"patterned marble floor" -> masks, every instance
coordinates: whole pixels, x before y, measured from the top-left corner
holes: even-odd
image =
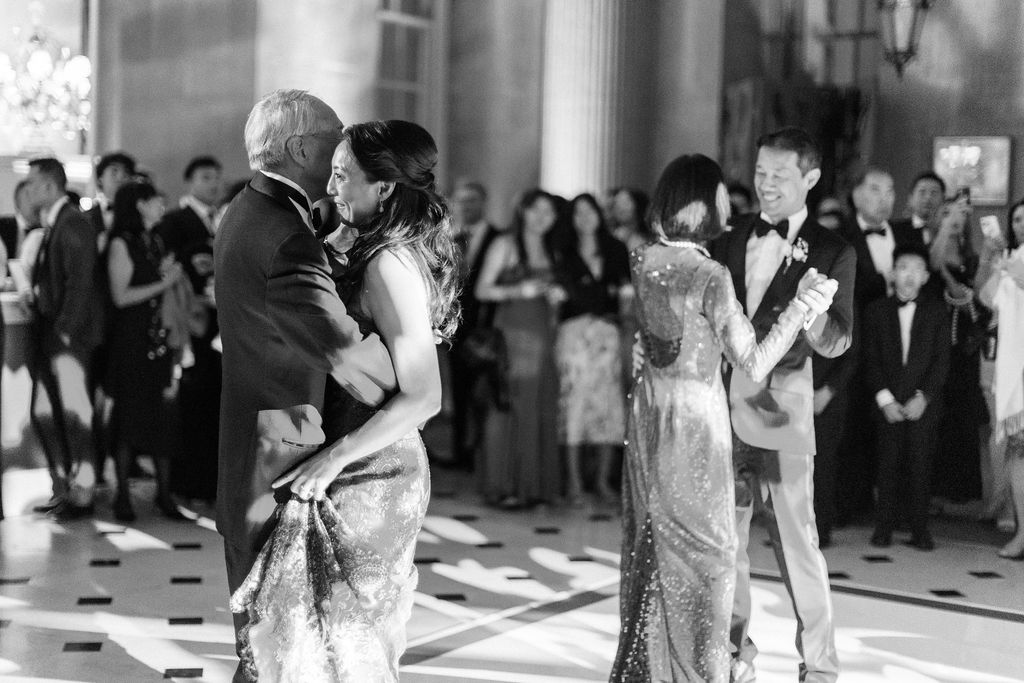
[[[61,525],[32,513],[12,516],[0,523],[0,681],[229,681],[234,659],[220,539],[213,530],[209,510],[196,508],[194,522],[170,523],[145,506],[152,484],[138,481],[135,491],[140,520],[128,528],[110,521],[109,506],[102,504],[95,519]],[[617,605],[619,522],[613,511],[601,508],[499,512],[480,505],[466,476],[436,470],[433,501],[416,553],[421,576],[401,680],[416,683],[504,681],[519,683],[606,681],[618,631]],[[878,681],[992,683],[1024,680],[1024,563],[998,559],[994,553],[1001,536],[974,522],[936,522],[938,549],[929,554],[898,544],[883,554],[867,545],[868,528],[841,529],[826,554],[833,577],[838,646],[844,668],[843,683]],[[756,531],[753,634],[761,650],[758,681],[766,683],[796,680],[795,622],[763,533]],[[4,500],[10,514],[44,497],[45,472],[13,472],[5,475]]]

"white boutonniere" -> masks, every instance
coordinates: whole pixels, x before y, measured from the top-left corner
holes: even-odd
[[[806,241],[802,238],[797,238],[794,243],[790,245],[787,253],[785,259],[787,270],[794,260],[801,263],[806,262],[809,253],[809,249]]]

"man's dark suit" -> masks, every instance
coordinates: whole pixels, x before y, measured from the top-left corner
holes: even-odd
[[[394,384],[394,374],[388,353],[375,335],[364,338],[337,295],[328,261],[312,229],[305,224],[288,197],[305,202],[300,192],[259,172],[230,204],[215,241],[215,287],[223,349],[217,514],[217,526],[225,541],[229,588],[233,592],[242,583],[268,533],[275,504],[271,483],[301,460],[319,449],[324,439],[321,421],[327,375],[365,404],[377,404]],[[236,629],[245,624],[245,615],[234,614]]]
[[[737,480],[738,497],[744,487],[750,488],[748,500],[767,484],[774,513],[768,525],[777,561],[797,616],[797,640],[806,670],[830,674],[838,669],[826,564],[817,547],[813,506],[813,441],[804,453],[784,453],[766,452],[735,440],[734,464],[745,478]],[[746,261],[747,245],[759,219],[755,214],[737,217],[731,230],[713,243],[713,256],[729,268],[737,295],[753,325],[758,341],[765,337],[780,314],[796,294],[800,278],[811,267],[840,283],[819,335],[802,332],[775,369],[775,373],[807,373],[807,361],[812,352],[831,357],[844,353],[852,341],[855,254],[842,238],[807,218],[796,237],[807,242],[807,260],[779,267],[755,313],[746,311],[747,287]],[[746,548],[749,539],[750,505],[738,505],[739,548],[737,558],[737,582],[731,639],[740,659],[751,660],[756,651],[747,634],[750,614],[749,558]],[[793,417],[808,424],[814,420],[807,395],[807,414]],[[810,393],[811,381],[805,383]]]
[[[474,290],[484,258],[491,244],[500,231],[491,224],[486,224],[485,233],[478,250],[470,262],[462,262],[462,287],[460,298],[462,316],[460,325],[453,342],[453,349],[450,355],[452,367],[453,427],[452,431],[453,461],[463,467],[472,467],[474,454],[482,436],[486,414],[487,404],[475,396],[480,377],[463,362],[462,343],[470,331],[482,325],[489,325],[492,307],[481,305],[474,295]],[[467,235],[455,239],[465,259],[470,240]]]
[[[8,258],[12,259],[17,257],[18,242],[20,237],[18,225],[16,216],[0,216],[0,236]]]
[[[76,471],[82,459],[92,452],[91,422],[92,418],[91,398],[87,386],[81,384],[89,381],[92,353],[102,340],[104,329],[104,305],[96,279],[97,259],[95,234],[85,215],[67,203],[61,209],[42,241],[33,272],[37,314],[32,411],[33,422],[41,436],[54,480],[56,494],[63,494],[67,475]],[[45,388],[52,404],[54,427],[53,443],[48,442],[36,409],[39,385]]]
[[[157,233],[161,236],[167,252],[173,254],[177,257],[185,249],[198,243],[203,243],[212,239],[211,233],[204,222],[191,207],[185,206],[171,211],[166,214],[156,228]]]
[[[866,238],[855,217],[849,217],[840,226],[841,233],[857,252],[857,270],[854,296],[855,310],[855,348],[851,355],[853,367],[846,427],[846,437],[840,449],[839,462],[839,479],[845,483],[837,492],[836,506],[838,521],[845,523],[860,515],[868,513],[872,507],[872,492],[876,465],[873,394],[868,390],[861,372],[863,347],[859,341],[864,310],[871,303],[888,295],[888,285],[885,275],[878,272],[871,257]],[[894,245],[923,244],[922,234],[907,223],[891,223]]]
[[[911,530],[916,534],[926,531],[930,482],[930,469],[941,406],[942,391],[949,364],[950,343],[949,322],[946,306],[936,298],[918,297],[911,325],[910,345],[905,366],[903,362],[898,302],[894,296],[873,302],[866,308],[864,320],[864,378],[873,398],[881,390],[888,389],[902,406],[919,390],[927,399],[927,407],[921,419],[890,424],[884,418],[876,402],[873,410],[878,430],[878,496],[877,527],[891,533],[896,521],[898,486],[901,465],[908,467],[906,478]]]

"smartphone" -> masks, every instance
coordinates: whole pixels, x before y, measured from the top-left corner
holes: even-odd
[[[979,221],[981,230],[984,237],[990,239],[997,239],[1001,236],[1002,232],[999,225],[998,217],[994,215],[985,215],[980,217]]]

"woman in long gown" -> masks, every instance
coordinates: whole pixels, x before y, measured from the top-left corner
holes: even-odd
[[[478,481],[485,500],[506,509],[559,501],[561,494],[561,465],[558,449],[557,415],[558,383],[554,356],[557,308],[566,293],[555,281],[554,266],[556,259],[552,236],[558,213],[554,196],[535,188],[524,195],[517,205],[513,227],[492,242],[486,253],[475,293],[479,301],[495,303],[494,327],[501,330],[506,345],[508,361],[508,410],[492,409],[486,420],[483,451],[478,466]]]
[[[704,244],[722,232],[728,213],[728,198],[719,165],[703,155],[676,158],[663,172],[652,201],[651,218],[660,241],[631,252],[631,268],[646,363],[632,390],[623,483],[623,534],[620,599],[621,631],[611,681],[728,681],[730,676],[729,629],[735,582],[736,533],[731,424],[721,370],[722,353],[734,367],[757,380],[769,372],[792,344],[804,324],[812,285],[826,292],[835,285],[816,273],[802,280],[800,292],[760,344],[735,295],[730,272],[709,257]]]
[[[325,402],[324,430],[330,445],[273,483],[290,488],[293,497],[279,509],[277,527],[246,580],[232,598],[233,610],[248,609],[251,623],[244,648],[250,675],[266,681],[379,683],[398,681],[398,662],[406,644],[405,631],[417,578],[412,555],[429,499],[429,472],[419,427],[440,408],[442,394],[434,336],[450,337],[458,321],[456,252],[450,235],[448,207],[435,190],[436,143],[419,125],[402,121],[379,121],[348,126],[334,155],[332,178],[328,187],[344,224],[358,228],[359,235],[347,256],[348,266],[337,270],[339,293],[364,332],[378,332],[392,359],[399,389],[375,409],[338,394]]]

